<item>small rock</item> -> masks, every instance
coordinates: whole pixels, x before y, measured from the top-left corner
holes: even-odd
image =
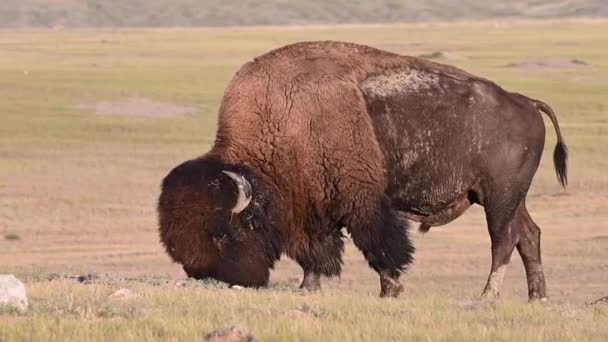
[[[245,288],[242,286],[237,285],[233,285],[229,287],[230,289],[237,290],[242,290]]]
[[[189,284],[185,281],[178,281],[175,283],[175,287],[185,287]]]
[[[313,318],[317,318],[320,316],[318,312],[313,309],[312,307],[307,304],[305,304],[301,306],[294,309],[289,310],[284,313],[284,315],[290,318],[307,318],[311,317]]]
[[[136,293],[130,290],[125,288],[121,288],[110,295],[108,298],[113,300],[128,301],[137,297]]]
[[[26,294],[26,290],[24,284],[20,281],[13,275],[0,275],[0,307],[7,306],[11,306],[17,308],[19,311],[24,312],[28,309],[28,299]]]
[[[214,331],[210,333],[206,336],[206,340],[212,342],[250,342],[254,341],[254,337],[245,329],[241,327],[237,326],[233,326],[223,329]]]

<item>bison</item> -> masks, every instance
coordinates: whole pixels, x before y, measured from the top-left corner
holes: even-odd
[[[270,270],[283,253],[296,261],[304,270],[303,289],[320,289],[320,276],[338,276],[341,271],[344,246],[342,228],[346,229],[380,279],[381,296],[396,297],[404,290],[399,278],[413,260],[414,249],[407,233],[407,219],[419,222],[421,231],[453,221],[474,203],[484,206],[491,243],[492,264],[484,296],[497,297],[507,264],[515,247],[524,261],[531,301],[546,298],[540,248],[540,230],[526,210],[525,197],[540,161],[545,139],[545,128],[540,112],[549,116],[558,136],[553,158],[559,181],[565,187],[567,150],[554,113],[545,103],[503,89],[494,83],[454,67],[350,43],[326,41],[297,43],[271,51],[243,65],[228,85],[219,108],[219,125],[214,145],[208,153],[175,167],[163,181],[158,207],[161,240],[172,259],[181,264],[187,275],[196,279],[213,278],[235,285],[258,287],[268,284]]]

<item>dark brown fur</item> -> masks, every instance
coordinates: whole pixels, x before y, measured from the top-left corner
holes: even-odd
[[[547,107],[523,96],[509,93],[492,83],[452,67],[354,44],[335,42],[307,42],[287,46],[270,52],[244,65],[228,85],[221,105],[216,143],[206,155],[177,167],[165,179],[159,204],[161,239],[174,260],[183,264],[188,275],[200,278],[211,277],[237,284],[260,286],[267,282],[269,269],[283,252],[303,266],[306,276],[302,286],[318,283],[318,275],[340,275],[343,247],[341,228],[345,227],[370,264],[380,275],[382,295],[397,296],[402,288],[397,278],[412,260],[413,248],[407,236],[405,216],[429,226],[450,222],[473,203],[485,205],[493,247],[493,270],[506,262],[522,233],[535,240],[534,225],[525,223],[529,233],[508,229],[518,212],[526,218],[523,200],[539,161],[544,142],[544,126],[536,108],[547,112]],[[225,169],[238,171],[250,180],[254,191],[252,204],[236,218],[229,218],[230,210],[236,199],[236,187],[220,172]],[[221,251],[214,239],[217,234],[231,236],[232,252]],[[544,283],[531,271],[536,278],[538,297],[544,297]],[[565,181],[565,144],[562,152],[555,157],[563,161],[563,177]],[[535,246],[521,246],[533,255]],[[216,190],[210,190],[209,184],[217,184]]]

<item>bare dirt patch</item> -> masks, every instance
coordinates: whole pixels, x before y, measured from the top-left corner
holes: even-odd
[[[537,69],[538,68],[573,68],[590,67],[590,64],[582,60],[577,59],[559,58],[551,58],[547,59],[541,59],[529,60],[520,62],[512,63],[505,65],[505,67],[512,68]]]
[[[98,115],[134,116],[149,117],[157,117],[155,118],[181,116],[194,114],[198,111],[195,107],[182,106],[172,103],[155,101],[150,99],[139,97],[131,97],[115,101],[99,102],[92,104],[83,104],[75,106],[74,108],[94,111]]]

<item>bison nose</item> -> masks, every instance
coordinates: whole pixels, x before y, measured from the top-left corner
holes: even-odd
[[[211,271],[207,269],[198,267],[188,266],[183,266],[183,268],[188,277],[200,280],[208,278],[213,277],[213,275]]]

